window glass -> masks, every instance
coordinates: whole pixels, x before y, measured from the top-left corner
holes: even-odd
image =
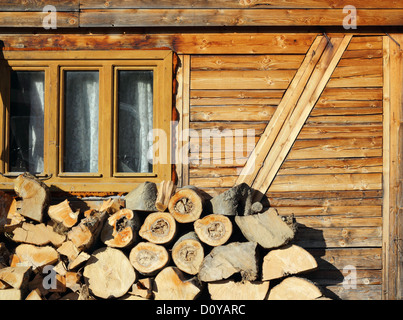
[[[153,172],[151,147],[153,142],[148,140],[148,136],[153,128],[153,71],[133,70],[118,70],[118,141],[117,172],[148,173]]]
[[[64,155],[63,159],[64,163],[64,172],[89,173],[94,173],[98,172],[99,122],[98,124],[99,114],[99,71],[65,71],[65,102],[64,106],[65,118],[65,128]]]
[[[10,107],[10,117],[9,124],[10,128],[9,135],[9,172],[22,172],[39,173],[43,172],[44,166],[44,82],[45,76],[43,71],[11,71],[11,78]]]

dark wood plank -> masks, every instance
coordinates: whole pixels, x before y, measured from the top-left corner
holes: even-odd
[[[42,12],[45,6],[50,5],[55,7],[58,12],[70,12],[75,11],[73,12],[79,11],[79,0],[2,0],[0,3],[0,11],[20,11],[18,12],[31,11]]]
[[[3,27],[9,27],[18,28],[23,27],[44,28],[43,20],[50,14],[47,12],[23,12],[25,13],[17,12],[0,12],[0,25]],[[79,19],[78,12],[58,12],[56,16],[57,18],[56,28],[77,28],[79,23]]]

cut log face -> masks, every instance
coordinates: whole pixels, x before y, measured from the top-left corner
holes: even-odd
[[[139,242],[131,251],[129,257],[130,262],[135,269],[140,273],[144,275],[154,275],[160,270],[168,264],[169,260],[169,255],[167,250],[163,246],[148,242]]]
[[[247,281],[241,282],[237,282],[230,280],[225,280],[221,281],[208,283],[208,290],[211,296],[211,300],[264,300],[268,292],[270,283],[267,281],[263,282],[257,281],[253,282]]]
[[[56,247],[62,245],[66,238],[66,235],[61,235],[53,231],[53,228],[42,223],[37,225],[27,223],[23,223],[21,227],[17,228],[13,231],[13,241],[21,243],[26,243],[41,246],[46,245],[50,243]]]
[[[0,224],[0,232],[2,231],[7,232],[11,232],[16,228],[22,225],[22,223],[27,220],[18,212],[18,204],[21,203],[16,201],[18,200],[13,199],[11,204],[8,210],[7,216],[6,216],[5,220],[1,221]]]
[[[228,241],[232,234],[233,228],[232,223],[228,217],[222,215],[214,214],[210,214],[201,219],[194,222],[194,229],[197,235],[201,241],[211,246],[217,246],[225,244]]]
[[[154,212],[158,209],[154,206],[157,199],[158,190],[156,184],[152,182],[144,182],[125,196],[125,208],[135,211]]]
[[[159,184],[157,197],[155,205],[158,211],[165,212],[168,207],[168,206],[170,199],[175,192],[176,190],[176,186],[173,181],[163,181]]]
[[[87,282],[90,290],[95,296],[105,299],[118,298],[126,294],[136,280],[136,274],[127,257],[118,249],[106,247],[95,251],[85,266],[83,275]]]
[[[176,266],[182,271],[192,275],[196,275],[199,271],[204,259],[204,249],[195,232],[189,232],[178,239],[174,245],[172,249],[172,258]]]
[[[69,229],[74,226],[77,222],[80,211],[73,212],[71,208],[68,199],[56,205],[49,206],[48,213],[49,217],[57,224],[59,230],[64,231]]]
[[[48,206],[49,196],[49,189],[44,183],[40,181],[34,176],[28,173],[24,173],[16,178],[14,182],[14,189],[18,196],[22,198],[21,209],[20,207],[19,213],[24,216],[38,222],[42,222],[44,210]]]
[[[217,281],[229,278],[231,276],[236,273],[240,273],[243,279],[243,280],[252,281],[256,280],[258,275],[258,266],[256,253],[257,243],[253,242],[239,243],[241,242],[235,242],[227,245],[216,247],[205,257],[199,273],[199,278],[201,281],[208,282]]]
[[[11,266],[32,266],[33,270],[48,265],[53,265],[57,263],[59,259],[59,254],[54,248],[50,246],[40,247],[29,244],[22,244],[15,248],[15,252]]]
[[[316,261],[314,257],[308,252],[304,249],[296,245],[291,245],[283,248],[271,250],[263,259],[262,272],[262,280],[270,280],[280,278],[289,275],[293,275],[315,270],[318,266]]]
[[[29,293],[25,299],[26,300],[43,300],[41,296],[40,290],[38,289],[34,289],[36,290],[33,290]]]
[[[318,298],[322,296],[320,289],[310,281],[306,279],[297,277],[290,277],[285,279],[279,284],[270,290],[268,300],[313,300]]]
[[[150,299],[154,297],[153,290],[152,292],[153,286],[153,279],[151,278],[143,278],[145,279],[141,279],[134,284],[133,284],[131,292],[128,292],[132,295],[143,298],[144,299]]]
[[[200,218],[204,208],[205,197],[197,187],[189,186],[176,192],[171,198],[169,202],[168,209],[171,214],[177,222],[182,223],[188,223],[193,222]]]
[[[232,216],[245,215],[249,215],[251,211],[252,201],[252,191],[246,183],[241,184],[237,185],[211,199],[212,210],[214,214],[218,214]]]
[[[186,280],[182,272],[178,268],[174,267],[167,267],[160,272],[154,279],[154,292],[155,300],[194,300],[199,294],[201,290],[200,286],[194,278]]]
[[[31,268],[30,266],[25,266],[17,267],[19,266],[15,267],[9,267],[1,269],[0,270],[0,280],[5,283],[14,288],[15,289],[21,289],[26,286],[32,269]]]
[[[176,222],[174,218],[169,213],[165,212],[155,212],[148,215],[145,220],[139,231],[139,235],[144,239],[150,242],[157,244],[164,244],[168,243],[173,239],[176,234]]]
[[[22,294],[21,290],[17,289],[3,289],[5,290],[0,290],[0,300],[22,300]]]
[[[98,211],[102,212],[105,211],[109,214],[111,215],[120,210],[121,208],[121,201],[116,198],[109,198],[108,200],[104,201]]]
[[[137,240],[137,233],[140,228],[140,219],[136,213],[129,209],[123,209],[118,211],[109,217],[107,221],[104,225],[101,235],[102,242],[111,247],[119,248],[123,248],[127,247]]]
[[[272,208],[261,214],[257,214],[245,216],[236,216],[234,220],[247,240],[259,243],[263,248],[270,249],[279,247],[284,245],[291,241],[294,238],[296,230],[296,226],[292,220],[290,223],[288,217],[283,217],[279,216],[276,210]]]
[[[6,227],[6,226],[10,224],[10,218],[9,216],[13,211],[16,212],[16,203],[15,199],[6,193],[0,191],[0,232],[4,232]]]

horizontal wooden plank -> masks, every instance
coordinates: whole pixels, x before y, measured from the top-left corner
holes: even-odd
[[[243,98],[239,99],[235,98],[206,98],[190,99],[190,106],[216,106],[239,105],[273,105],[277,106],[280,102],[282,98],[267,98],[262,98],[252,99],[254,98],[247,99]]]
[[[352,5],[358,8],[370,8],[374,9],[387,8],[403,8],[403,6],[398,0],[385,0],[381,2],[373,0],[342,0],[338,1],[332,0],[257,0],[250,1],[244,0],[218,0],[214,1],[198,0],[157,0],[152,1],[142,0],[81,0],[80,5],[82,9],[123,8],[133,8],[137,9],[142,8],[256,8],[263,8],[267,7],[274,8],[343,8],[347,5]]]
[[[320,286],[336,285],[342,283],[345,277],[349,275],[351,271],[347,269],[343,272],[343,270],[327,270],[319,269],[306,275],[307,278],[312,281],[316,284]],[[354,282],[355,286],[360,285],[372,286],[377,285],[381,285],[382,281],[382,270],[371,270],[359,269],[354,271]]]
[[[44,28],[44,23],[43,25],[44,19],[50,14],[47,12],[23,12],[25,13],[17,12],[0,12],[0,26],[5,27],[27,27]],[[79,22],[79,17],[78,12],[59,12],[56,16],[56,28],[78,28]],[[45,24],[48,28],[47,20],[45,20]]]
[[[267,122],[190,122],[190,129],[194,130],[197,137],[202,137],[202,130],[210,130],[214,131],[223,132],[226,130],[231,130],[234,136],[242,129],[242,135],[247,134],[247,130],[253,130],[256,136],[260,136],[267,124]]]
[[[369,124],[377,126],[381,123],[383,118],[379,113],[375,115],[363,115],[359,116],[355,115],[345,116],[310,116],[307,121],[305,125],[319,125],[323,124],[330,125],[369,125]]]
[[[332,125],[317,125],[309,124],[304,126],[299,134],[298,139],[304,140],[309,139],[322,139],[359,138],[365,138],[382,137],[383,132],[382,131],[383,127],[380,125],[359,125],[355,126],[350,124],[345,126],[339,125],[340,126]]]
[[[382,138],[354,138],[350,139],[333,139],[311,140],[297,140],[291,150],[286,159],[309,159],[332,158],[344,158],[351,157],[355,158],[360,157],[378,157],[382,156]]]
[[[244,70],[266,70],[289,69],[298,69],[301,64],[304,57],[303,55],[255,55],[251,56],[237,55],[222,55],[218,56],[194,56],[191,60],[191,70]]]
[[[18,11],[22,12],[27,11],[33,11],[42,12],[46,5],[54,6],[58,12],[69,11],[79,11],[79,0],[2,0],[0,3],[0,12],[5,11]]]
[[[382,175],[377,173],[371,173],[369,174],[331,174],[325,175],[282,175],[275,178],[268,192],[290,191],[288,192],[297,191],[315,191],[348,190],[378,190],[382,189]]]
[[[382,285],[358,285],[353,288],[349,286],[344,286],[341,284],[337,285],[330,285],[325,287],[325,290],[330,292],[335,295],[335,299],[348,300],[370,300],[374,301],[378,300],[382,300]]]
[[[340,105],[347,105],[344,103],[331,103],[327,105],[320,104],[319,106],[315,106],[310,115],[312,117],[321,116],[325,116],[329,117],[334,116],[348,116],[371,115],[382,115],[383,111],[382,102],[380,106],[376,106],[376,104],[372,104],[368,107],[360,107],[353,104],[347,107],[343,107]],[[358,102],[357,105],[361,105]],[[364,105],[365,103],[361,104]]]
[[[272,106],[259,106],[257,105],[247,106],[241,105],[243,106],[215,106],[191,107],[190,112],[190,121],[269,121],[274,113],[276,107]]]
[[[342,60],[351,59],[355,59],[359,58],[360,59],[377,59],[382,58],[383,54],[383,50],[379,49],[374,50],[370,49],[365,49],[363,50],[349,50],[351,51],[346,50],[342,56]]]
[[[286,89],[290,83],[296,72],[295,70],[272,70],[270,71],[195,71],[191,72],[191,89],[232,89],[236,90],[255,89]]]
[[[383,79],[381,75],[360,75],[356,76],[346,77],[335,78],[331,78],[328,83],[328,87],[330,88],[351,87],[382,87],[383,83]]]
[[[308,15],[306,9],[250,9],[246,10],[238,9],[129,9],[117,9],[113,10],[103,9],[82,9],[80,16],[80,27],[144,27],[167,26],[200,26],[204,27],[209,26],[342,26],[346,15],[341,9],[310,9]],[[403,21],[403,9],[387,9],[381,10],[357,9],[357,25],[362,26],[391,26],[402,25]]]
[[[286,90],[224,90],[217,90],[215,89],[207,90],[190,90],[190,99],[194,100],[206,98],[227,99],[244,99],[247,101],[251,99],[282,98]]]
[[[355,50],[376,49],[383,49],[383,41],[381,36],[357,36],[353,37],[348,47],[347,46],[347,50]]]
[[[35,34],[3,34],[1,39],[5,50],[36,49],[36,48],[58,50],[112,50],[123,49],[142,50],[164,48],[168,48],[179,54],[282,54],[305,54],[317,34],[273,33],[269,34],[255,33],[240,33],[235,36],[231,33],[160,33],[100,34],[95,33],[89,34],[49,34],[39,32]]]
[[[374,101],[372,100],[381,101],[383,98],[383,92],[382,88],[325,88],[320,98],[319,97],[318,103],[323,103],[327,101],[345,101],[343,100],[352,101]],[[342,59],[341,61],[346,61],[346,59]]]
[[[299,228],[294,239],[294,243],[305,248],[329,248],[334,247],[338,248],[343,247],[382,247],[382,227],[356,227],[334,228],[312,228],[299,226]]]
[[[361,205],[355,206],[340,206],[330,205],[328,206],[315,206],[311,207],[307,206],[291,207],[275,207],[280,215],[294,215],[298,223],[306,225],[304,224],[302,219],[306,217],[317,217],[318,219],[332,217],[338,217],[342,216],[344,219],[361,218],[365,217],[378,218],[382,217],[382,206],[365,206]]]
[[[318,263],[319,268],[322,270],[334,269],[335,268],[342,270],[347,266],[352,265],[357,269],[374,270],[382,268],[382,248],[331,248],[327,249],[307,249],[314,256]]]
[[[308,227],[313,228],[330,228],[334,227],[338,228],[351,227],[382,227],[382,217],[355,216],[353,217],[346,215],[339,214],[335,216],[331,215],[325,216],[301,216],[297,218],[297,222]]]
[[[356,109],[373,109],[382,108],[383,106],[383,101],[381,100],[336,100],[320,99],[316,104],[314,110],[320,108],[324,108],[329,109],[333,108]]]

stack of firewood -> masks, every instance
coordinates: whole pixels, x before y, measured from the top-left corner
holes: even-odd
[[[15,181],[16,198],[4,193],[0,194],[0,299],[54,300],[123,299],[187,300],[209,298],[216,300],[317,299],[323,297],[320,288],[303,277],[303,273],[317,269],[317,262],[306,250],[292,243],[296,230],[296,220],[292,217],[279,216],[274,208],[265,208],[262,203],[253,201],[253,190],[246,184],[238,185],[212,198],[196,187],[189,186],[178,189],[171,181],[164,181],[157,185],[151,182],[141,184],[123,198],[113,197],[106,199],[99,208],[83,211],[73,209],[68,198],[58,203],[50,203],[49,187],[28,173],[19,176]]]

